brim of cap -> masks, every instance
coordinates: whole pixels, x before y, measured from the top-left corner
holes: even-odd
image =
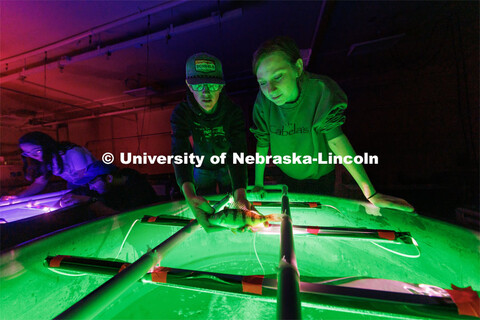
[[[207,77],[197,77],[193,78],[188,78],[185,80],[189,83],[187,84],[201,84],[205,83],[220,84],[225,84],[225,82],[223,79]]]
[[[73,182],[74,184],[79,185],[84,185],[88,183],[97,177],[95,176],[87,175]]]
[[[87,172],[84,176],[77,180],[73,182],[74,184],[79,185],[84,185],[90,182],[99,176],[105,175],[112,174],[112,171],[107,171],[101,170],[103,171],[91,172]]]

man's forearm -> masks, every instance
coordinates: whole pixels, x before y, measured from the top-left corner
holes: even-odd
[[[191,198],[196,196],[196,193],[194,184],[191,182],[184,182],[182,186],[182,191],[184,196],[187,200]]]
[[[246,199],[246,189],[244,188],[239,188],[235,190],[234,191],[234,198],[235,200],[240,199]]]

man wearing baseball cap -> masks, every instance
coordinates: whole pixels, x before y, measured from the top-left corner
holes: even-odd
[[[71,205],[76,203],[95,202],[99,200],[92,210],[97,212],[99,211],[103,213],[108,211],[102,205],[114,210],[121,211],[138,207],[153,203],[158,201],[155,192],[144,176],[137,171],[129,168],[118,169],[114,164],[106,164],[101,161],[97,161],[88,165],[83,177],[79,179],[79,183],[88,185],[90,189],[98,194],[98,198],[94,198],[69,194],[65,195],[60,201],[60,205]]]
[[[221,62],[216,57],[204,52],[192,55],[186,62],[186,84],[188,88],[186,99],[175,108],[171,116],[172,138],[172,155],[181,155],[193,153],[198,156],[205,156],[201,167],[196,167],[192,164],[174,164],[177,182],[185,197],[188,204],[199,222],[207,232],[212,231],[206,218],[208,213],[213,213],[213,209],[201,195],[216,193],[217,184],[221,194],[233,191],[237,207],[251,209],[251,204],[247,201],[245,189],[247,185],[247,165],[232,164],[232,153],[247,153],[244,118],[241,108],[233,103],[223,90],[225,84]],[[211,156],[218,155],[227,154],[225,163],[214,164],[210,161]],[[190,135],[193,139],[193,149],[189,139]]]

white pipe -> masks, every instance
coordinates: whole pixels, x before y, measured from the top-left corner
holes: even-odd
[[[395,39],[399,39],[406,35],[403,32],[402,34],[398,34],[393,36],[385,37],[373,40],[362,42],[356,43],[351,45],[347,54],[347,56],[350,56],[357,47],[360,47],[366,45],[374,44],[380,42],[387,41]]]
[[[139,19],[146,16],[169,9],[188,1],[189,0],[172,0],[174,1],[169,1],[151,8],[144,10],[113,21],[93,28],[75,35],[58,41],[45,46],[0,60],[0,62],[5,64],[20,60],[25,59],[38,54],[42,54],[46,51],[49,51],[82,39],[88,36],[96,34],[104,31]]]
[[[101,108],[102,107],[120,105],[124,105],[131,102],[134,102],[141,101],[143,106],[145,99],[144,97],[137,97],[139,98],[134,98],[121,100],[113,102],[106,103],[102,103]],[[165,93],[164,96],[173,95],[173,94],[182,93],[186,92],[186,88],[185,88],[177,90],[171,91]],[[64,109],[60,109],[59,111],[52,113],[42,113],[42,118],[44,118],[55,115],[58,115],[58,113],[63,112]],[[91,110],[92,110],[101,106],[98,106],[88,107],[88,104],[81,104],[77,105]],[[100,100],[96,100],[91,102],[91,104],[101,103],[102,102],[97,102]],[[127,110],[132,110],[139,107],[132,107]],[[123,111],[126,109],[121,109],[123,110],[117,110],[119,111]],[[123,96],[115,96],[118,97],[125,97]],[[0,119],[2,119],[2,117],[0,114]],[[64,123],[66,121],[64,121],[60,123]]]
[[[22,129],[28,129],[40,127],[51,126],[59,124],[69,123],[74,122],[88,120],[93,119],[97,119],[103,117],[108,117],[123,114],[137,112],[142,111],[146,109],[150,109],[156,107],[154,106],[149,106],[147,107],[139,107],[123,110],[94,115],[87,116],[61,121],[50,122],[37,125],[27,126],[22,127]],[[168,106],[169,105],[165,105],[164,107]]]
[[[108,46],[71,57],[61,62],[63,67],[69,64],[86,60],[127,48],[141,44],[146,43],[147,40],[152,41],[163,39],[168,35],[179,34],[195,29],[208,26],[223,21],[238,17],[242,15],[242,9],[237,9],[223,13],[222,17],[214,16],[195,21],[175,28],[172,26],[162,31],[147,35],[123,42]],[[26,78],[29,75],[44,71],[46,69],[58,68],[59,64],[59,61],[53,61],[46,65],[42,65],[0,78],[0,84],[14,80]]]

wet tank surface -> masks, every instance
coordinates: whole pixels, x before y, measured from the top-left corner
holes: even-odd
[[[415,296],[425,296],[438,289],[448,298],[444,289],[471,287],[474,291],[480,291],[480,262],[478,233],[418,215],[389,210],[379,209],[367,203],[331,197],[289,194],[293,226],[310,226],[310,228],[294,228],[294,241],[300,281],[307,283],[328,284],[409,293]],[[100,319],[256,319],[275,318],[277,310],[276,289],[264,284],[275,280],[279,265],[280,233],[273,226],[257,232],[234,233],[228,230],[208,234],[201,229],[194,232],[165,255],[159,265],[170,268],[166,280],[178,269],[187,270],[191,275],[163,283],[144,279],[136,282],[105,308],[96,315]],[[110,279],[112,275],[47,267],[46,258],[61,255],[114,262],[120,265],[134,262],[147,252],[180,230],[181,226],[142,222],[144,216],[167,216],[191,219],[191,214],[184,202],[173,202],[136,210],[78,225],[33,242],[2,253],[1,260],[1,318],[6,319],[50,319],[60,314]],[[303,319],[361,319],[384,318],[401,319],[469,317],[458,315],[457,306],[452,303],[448,306],[413,304],[325,294],[301,293],[301,313]],[[390,230],[399,233],[409,233],[403,241],[391,241],[383,234],[378,233],[373,237],[361,235],[323,235],[319,228],[354,228]],[[223,274],[234,276],[259,275],[265,278],[261,294],[242,291],[242,283],[222,279]],[[270,193],[262,203],[255,199],[257,208],[263,214],[280,213],[279,205],[268,205],[279,200],[279,194]],[[428,288],[421,292],[417,288]]]

